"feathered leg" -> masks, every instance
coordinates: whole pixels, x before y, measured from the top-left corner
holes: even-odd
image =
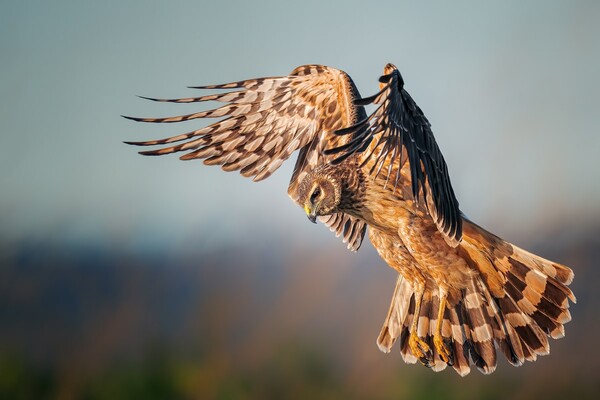
[[[428,360],[431,359],[431,350],[429,346],[426,342],[419,338],[417,331],[419,320],[422,299],[425,287],[424,283],[416,280],[413,286],[414,291],[415,307],[414,316],[410,327],[408,344],[414,356],[416,356],[424,365],[429,366]]]
[[[448,293],[447,289],[444,287],[440,287],[439,292],[439,298],[440,298],[438,311],[437,316],[435,332],[433,337],[433,341],[436,351],[439,355],[443,361],[451,365],[451,352],[449,348],[445,345],[442,333],[442,329],[443,319],[445,312]]]

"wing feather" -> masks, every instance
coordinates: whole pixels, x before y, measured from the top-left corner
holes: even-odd
[[[384,75],[380,79],[383,88],[373,96],[356,100],[356,105],[377,104],[378,106],[372,114],[353,125],[335,132],[341,136],[347,136],[351,138],[340,146],[328,148],[324,153],[338,156],[332,163],[338,163],[358,152],[364,152],[361,167],[370,163],[369,174],[375,176],[382,172],[386,173],[385,186],[393,182],[393,191],[397,188],[400,178],[400,169],[405,161],[409,162],[412,194],[418,204],[422,202],[449,244],[456,247],[462,238],[462,219],[458,203],[451,185],[446,163],[432,133],[429,121],[405,89],[403,79],[395,66],[387,64]]]
[[[164,99],[140,96],[145,99],[158,102],[183,103],[200,103],[210,101],[226,103],[220,107],[190,114],[159,118],[124,117],[138,122],[159,123],[172,123],[207,118],[223,118],[218,121],[199,129],[163,139],[125,142],[137,146],[165,146],[157,149],[141,151],[142,155],[161,155],[182,152],[181,160],[203,159],[206,165],[219,165],[226,171],[238,171],[243,175],[257,181],[265,179],[278,169],[296,150],[301,150],[287,193],[297,202],[297,187],[306,174],[318,165],[335,158],[324,153],[325,147],[340,146],[350,139],[333,134],[336,130],[354,124],[359,116],[365,115],[362,106],[356,106],[352,101],[360,96],[350,78],[343,71],[319,65],[307,65],[296,68],[289,76],[260,78],[222,84],[191,87],[195,89],[235,89],[224,93],[175,99]],[[364,236],[366,225],[357,219],[340,213],[328,226],[347,243],[350,250],[357,250]]]
[[[342,236],[343,243],[347,243],[347,248],[352,251],[357,251],[360,247],[366,231],[367,225],[364,221],[358,220],[344,213],[337,213],[327,216],[319,217],[319,221],[323,223],[338,237]]]
[[[126,117],[135,121],[158,123],[168,123],[185,121],[201,118],[225,118],[206,127],[183,134],[164,139],[126,143],[141,146],[161,145],[183,141],[187,142],[178,145],[140,152],[145,155],[160,155],[184,151],[192,151],[181,157],[185,160],[205,158],[208,164],[223,165],[227,170],[244,169],[243,174],[258,180],[265,179],[286,159],[296,150],[304,146],[318,135],[328,123],[321,110],[325,109],[337,98],[334,86],[330,84],[331,76],[327,77],[316,75],[263,78],[218,85],[212,85],[197,88],[216,89],[245,88],[234,92],[192,98],[176,99],[160,99],[148,98],[151,100],[183,103],[211,101],[222,101],[228,103],[218,108],[180,116],[161,118],[148,118]],[[315,93],[327,92],[327,96],[318,97],[322,103],[315,103]],[[340,76],[341,70],[327,69],[329,75]]]

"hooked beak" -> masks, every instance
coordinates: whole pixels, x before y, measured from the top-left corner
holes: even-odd
[[[305,205],[304,209],[308,218],[311,222],[316,224],[316,217],[317,219],[316,211],[316,207],[311,210],[309,206]]]

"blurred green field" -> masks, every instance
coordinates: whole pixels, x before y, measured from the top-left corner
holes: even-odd
[[[564,339],[551,342],[551,354],[516,369],[503,361],[490,377],[475,371],[463,379],[450,370],[436,374],[419,365],[404,365],[398,352],[381,354],[374,343],[392,292],[394,275],[368,247],[356,254],[325,247],[306,254],[302,247],[279,246],[258,248],[225,248],[203,253],[138,255],[115,252],[99,248],[52,248],[35,242],[2,248],[0,304],[0,399],[320,399],[470,399],[595,398],[600,388],[598,347],[594,345],[600,327],[597,313],[598,299],[593,293],[600,277],[595,267],[600,235],[591,232],[544,247],[543,243],[532,246],[535,251],[572,266],[577,273],[573,288],[578,298]]]

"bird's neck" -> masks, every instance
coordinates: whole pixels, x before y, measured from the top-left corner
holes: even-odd
[[[365,178],[361,170],[357,165],[352,164],[356,162],[352,159],[348,159],[344,166],[341,176],[341,181],[342,187],[340,204],[339,207],[340,211],[346,212],[351,214],[355,214],[359,212],[364,199],[366,188],[366,183]]]

